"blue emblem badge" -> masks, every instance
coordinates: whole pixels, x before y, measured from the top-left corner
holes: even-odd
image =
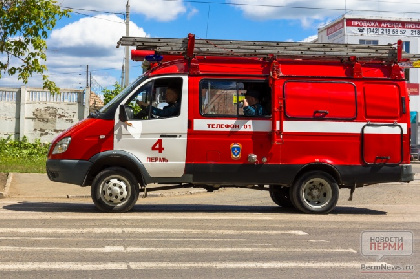
[[[231,154],[231,158],[234,160],[237,160],[241,158],[241,153],[242,145],[238,143],[234,143],[230,145]]]

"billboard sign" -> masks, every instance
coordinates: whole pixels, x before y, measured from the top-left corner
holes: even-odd
[[[397,36],[420,37],[420,22],[402,21],[377,20],[361,19],[346,19],[346,31],[349,34],[367,35],[372,36],[378,35]]]

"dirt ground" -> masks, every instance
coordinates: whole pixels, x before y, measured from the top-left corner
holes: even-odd
[[[5,173],[0,173],[0,191],[4,190],[5,185],[7,180],[7,176],[9,176]]]

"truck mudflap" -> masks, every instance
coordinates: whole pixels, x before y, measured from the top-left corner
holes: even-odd
[[[401,166],[401,182],[407,182],[414,181],[414,174],[412,170],[412,165],[410,164],[404,164],[402,165]]]

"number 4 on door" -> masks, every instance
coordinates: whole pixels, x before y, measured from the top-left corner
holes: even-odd
[[[162,139],[158,139],[153,145],[151,149],[151,150],[155,151],[159,151],[157,152],[162,153],[164,149],[163,146]]]

